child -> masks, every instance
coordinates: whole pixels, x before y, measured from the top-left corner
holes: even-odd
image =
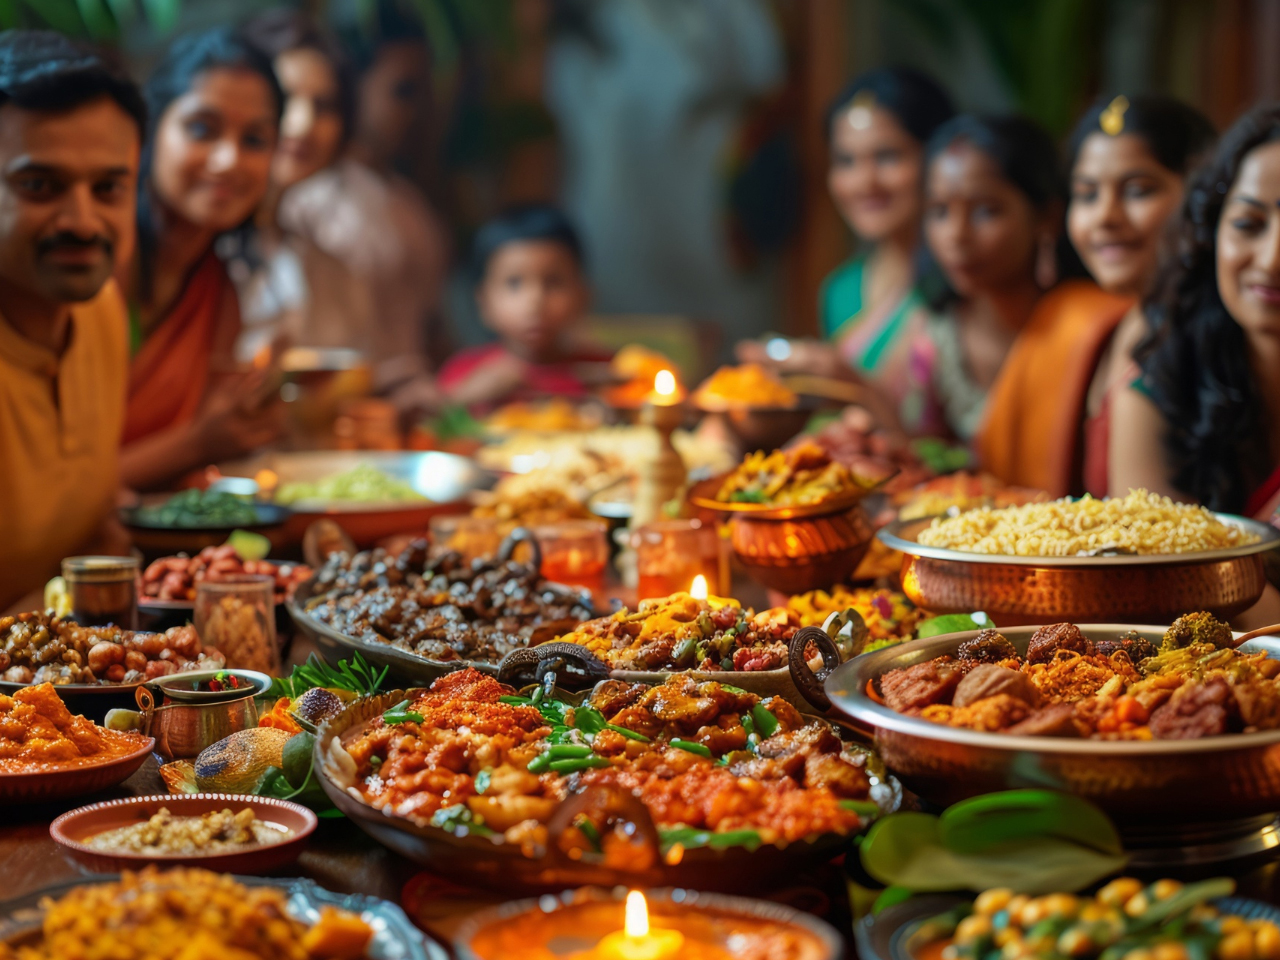
[[[609,361],[608,354],[583,345],[578,327],[591,300],[578,236],[562,213],[548,206],[528,206],[510,210],[486,224],[477,235],[473,263],[478,307],[483,323],[499,337],[498,343],[465,350],[450,359],[440,371],[439,383],[452,403],[485,410],[506,402],[550,396],[581,397],[588,391],[574,369],[576,363]]]

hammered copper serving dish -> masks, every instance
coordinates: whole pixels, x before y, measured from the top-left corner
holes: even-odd
[[[337,808],[379,843],[437,874],[478,888],[517,893],[558,892],[566,888],[588,885],[642,887],[679,886],[724,892],[758,891],[761,877],[792,875],[803,867],[831,860],[847,846],[851,837],[829,834],[783,847],[764,843],[753,850],[741,845],[718,849],[707,847],[685,849],[678,858],[659,858],[657,865],[642,870],[626,871],[567,857],[552,842],[540,857],[526,856],[519,846],[471,834],[462,836],[377,809],[354,796],[342,783],[341,767],[329,756],[336,737],[339,744],[394,705],[414,695],[414,691],[398,690],[356,701],[319,728],[312,761],[321,786]],[[885,813],[894,811],[901,802],[901,787],[893,778],[873,779],[873,797]],[[562,809],[575,801],[573,794],[561,804]],[[574,696],[557,695],[576,702]]]
[[[813,504],[786,506],[717,501],[714,497],[725,476],[702,481],[690,490],[689,501],[699,509],[730,515],[730,540],[735,556],[752,579],[766,587],[786,594],[798,594],[847,580],[864,557],[872,542],[874,529],[861,501],[891,478],[885,477],[870,486]]]
[[[838,667],[826,680],[825,691],[836,707],[873,732],[874,742],[887,768],[920,797],[941,807],[986,792],[1031,786],[1059,789],[1094,801],[1124,828],[1221,824],[1280,812],[1280,729],[1186,740],[1112,741],[1007,735],[954,728],[897,712],[867,696],[867,684],[887,672],[955,652],[962,641],[978,634],[965,632],[912,641],[858,657]],[[1080,630],[1093,641],[1117,637],[1131,630],[1158,644],[1166,627],[1081,623]],[[1001,632],[1023,655],[1034,627],[1002,628]],[[1280,660],[1280,639],[1265,638],[1244,643],[1241,650],[1265,652]]]
[[[905,554],[901,570],[903,590],[913,603],[936,614],[985,611],[1000,625],[1071,621],[1117,621],[1122,619],[1150,623],[1169,622],[1189,610],[1205,610],[1225,621],[1254,605],[1266,586],[1262,554],[1280,545],[1280,531],[1258,521],[1217,513],[1218,520],[1259,536],[1258,542],[1225,550],[1169,555],[1106,555],[1086,557],[1034,557],[981,554],[921,545],[915,538],[934,518],[891,523],[876,534],[884,544]]]

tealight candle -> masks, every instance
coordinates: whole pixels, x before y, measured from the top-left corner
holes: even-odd
[[[655,376],[653,389],[645,401],[660,406],[669,406],[680,403],[684,398],[684,392],[680,387],[674,373],[670,370],[662,369]]]
[[[626,899],[624,929],[607,935],[600,940],[592,954],[594,960],[665,960],[678,956],[684,943],[684,936],[676,930],[664,929],[651,930],[647,903],[642,892],[634,890],[629,892]]]

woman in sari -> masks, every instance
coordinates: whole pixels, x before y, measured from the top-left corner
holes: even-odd
[[[1062,284],[1055,310],[1043,309],[1021,335],[995,384],[980,441],[985,467],[1007,482],[1046,490],[1055,496],[1109,492],[1110,402],[1116,386],[1134,379],[1131,351],[1147,327],[1137,300],[1149,292],[1163,255],[1167,223],[1180,206],[1187,169],[1211,146],[1215,133],[1209,121],[1192,108],[1165,97],[1118,97],[1098,102],[1082,117],[1068,143],[1068,170],[1071,189],[1066,221],[1070,244],[1097,285],[1076,279]]]
[[[1017,116],[992,117],[964,115],[943,124],[929,144],[926,156],[924,231],[928,249],[939,268],[923,278],[934,310],[914,344],[913,364],[930,372],[929,384],[936,404],[943,410],[950,433],[964,441],[972,440],[983,420],[988,396],[1010,350],[1056,278],[1055,250],[1063,208],[1055,148],[1047,133],[1031,121]]]
[[[1111,488],[1143,487],[1217,510],[1271,518],[1280,502],[1280,107],[1272,105],[1247,113],[1224,135],[1211,161],[1197,174],[1189,187],[1178,226],[1177,253],[1144,307],[1153,329],[1135,351],[1141,375],[1114,397]]]
[[[236,351],[238,360],[248,361],[273,344],[283,343],[322,348],[368,349],[374,313],[370,287],[341,261],[280,222],[280,208],[288,192],[332,167],[355,126],[355,74],[339,42],[300,11],[279,9],[258,16],[245,25],[245,35],[271,59],[286,99],[268,193],[254,218],[254,230],[244,232],[244,245],[231,272],[240,294],[242,329]]]
[[[862,381],[888,402],[872,405],[885,424],[913,435],[935,433],[942,428],[938,412],[927,404],[928,372],[912,368],[910,345],[922,328],[926,309],[915,287],[920,231],[925,142],[954,113],[949,98],[930,77],[908,68],[875,69],[858,77],[836,98],[826,117],[831,151],[827,186],[838,210],[862,245],[857,255],[827,276],[820,293],[820,326],[826,341],[792,341],[785,344],[748,342],[738,346],[740,359],[771,364],[783,371]]]
[[[130,307],[132,359],[122,454],[122,482],[136,489],[154,488],[208,463],[243,455],[277,437],[284,423],[270,370],[240,371],[232,356],[240,324],[236,293],[213,247],[218,236],[247,222],[266,192],[282,100],[269,60],[230,29],[220,28],[178,39],[144,88],[153,125],[142,156],[138,210],[139,251],[122,281]]]

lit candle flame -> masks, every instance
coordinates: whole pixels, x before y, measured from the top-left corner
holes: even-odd
[[[648,936],[650,931],[647,903],[643,893],[637,890],[633,890],[628,893],[625,904],[625,918],[624,927],[626,936],[630,938],[640,938]]]
[[[689,592],[694,599],[701,600],[706,600],[708,597],[708,585],[706,577],[700,573],[693,580]]]
[[[676,391],[677,387],[677,383],[673,372],[664,368],[656,374],[654,382],[654,392],[659,395],[665,397],[671,397]]]

